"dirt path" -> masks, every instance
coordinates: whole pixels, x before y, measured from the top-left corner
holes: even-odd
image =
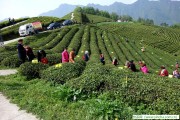
[[[0,94],[0,120],[38,120],[35,116],[29,113],[28,113],[24,110],[19,110],[19,106],[18,108],[17,105],[10,103],[11,102],[7,99],[6,98],[1,92]]]
[[[0,30],[2,30],[6,29],[19,24],[26,22],[28,20],[24,20],[24,21],[16,23],[16,24],[5,27]]]
[[[20,39],[24,39],[26,37],[21,37],[7,41],[4,41],[4,45],[17,41]]]
[[[10,69],[8,70],[0,70],[0,76],[3,76],[12,74],[16,74],[17,72],[18,71],[14,69]]]
[[[18,110],[20,109],[17,105],[10,103],[10,102],[0,91],[0,120],[39,120],[36,117],[29,113],[28,113],[24,110]],[[8,70],[0,70],[0,76],[10,75],[11,74],[16,74],[17,72],[18,71],[14,69],[10,69]]]

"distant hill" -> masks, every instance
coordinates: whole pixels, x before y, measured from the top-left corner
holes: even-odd
[[[7,21],[9,19],[7,18],[0,20],[0,22]]]
[[[180,13],[179,15],[180,7],[180,1],[162,0],[156,1],[142,0],[138,0],[138,1],[132,4],[124,4],[119,2],[115,2],[114,4],[108,6],[104,6],[95,4],[89,4],[86,6],[90,6],[96,8],[97,8],[100,10],[105,10],[111,13],[111,12],[115,12],[119,15],[129,15],[133,17],[134,19],[138,19],[139,17],[147,19],[147,18],[152,19],[154,20],[155,24],[160,24],[165,22],[171,25],[173,24],[180,23]],[[61,17],[71,12],[75,9],[77,5],[61,4],[57,9],[44,13],[40,14],[40,16],[52,16]]]
[[[51,16],[58,17],[62,17],[73,11],[76,7],[77,5],[62,4],[59,6],[59,7],[53,10],[46,12],[43,13],[38,16]]]
[[[105,10],[111,12],[115,12],[119,15],[129,15],[133,17],[134,19],[138,19],[139,17],[153,19],[155,23],[156,24],[160,24],[164,22],[169,23],[167,24],[172,24],[179,23],[180,21],[180,13],[179,15],[180,7],[180,1],[162,0],[156,1],[142,0],[138,0],[138,1],[134,3],[129,5],[117,2],[109,6],[104,6],[92,4],[87,5],[89,6],[100,9],[101,10]]]

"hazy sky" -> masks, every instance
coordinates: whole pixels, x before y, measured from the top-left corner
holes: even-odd
[[[125,4],[130,4],[138,0],[0,0],[0,20],[11,17],[12,18],[17,18],[27,16],[31,17],[33,16],[37,16],[42,13],[47,11],[52,10],[56,8],[61,4],[66,3],[76,5],[87,5],[88,3],[92,3],[104,5],[109,5],[115,2],[115,1],[120,2],[127,3]]]

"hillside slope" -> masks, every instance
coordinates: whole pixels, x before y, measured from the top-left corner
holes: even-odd
[[[155,31],[158,27],[147,26],[134,23],[112,23],[104,22],[106,23],[79,25],[66,26],[62,28],[27,37],[24,40],[24,44],[30,46],[33,50],[35,54],[40,50],[45,50],[47,54],[48,64],[26,62],[20,66],[16,48],[17,42],[8,45],[0,49],[0,66],[13,67],[19,67],[19,74],[5,77],[0,77],[0,91],[4,92],[14,102],[22,108],[27,110],[35,114],[41,119],[53,120],[58,118],[64,120],[71,120],[75,119],[82,120],[97,120],[95,119],[111,120],[116,119],[121,120],[126,119],[131,120],[133,115],[138,114],[147,114],[152,115],[156,114],[161,115],[171,115],[173,114],[178,115],[180,110],[180,94],[179,89],[180,83],[179,79],[157,76],[161,65],[164,65],[171,75],[175,67],[175,61],[180,60],[180,56],[175,56],[160,49],[152,47],[150,44],[145,46],[145,52],[140,51],[144,41],[137,39],[145,36],[148,31]],[[62,58],[61,54],[66,47],[69,53],[74,47],[75,51],[75,63],[60,63]],[[134,60],[138,72],[133,72],[124,65],[126,60]],[[140,60],[144,61],[150,71],[147,75],[139,71],[140,66],[137,62]],[[83,61],[83,56],[85,51],[89,51],[90,58],[87,62]],[[99,58],[101,53],[104,54],[105,60],[105,65],[102,65]],[[116,66],[112,65],[112,60],[115,56],[118,60],[119,64]],[[160,37],[147,35],[150,39],[144,39],[147,43],[152,41],[151,38],[162,38]],[[172,41],[168,37],[163,40]],[[164,33],[167,37],[170,34]],[[167,28],[165,31],[172,30]],[[139,29],[138,33],[135,31]],[[154,41],[159,39],[153,39]]]
[[[179,53],[180,43],[180,29],[177,28],[177,29],[161,27],[157,26],[149,26],[137,23],[100,23],[99,26],[102,29],[110,31],[117,34],[121,35],[124,39],[127,38],[132,41],[134,41],[138,44],[142,46],[150,45],[150,46],[161,49],[162,50],[170,53],[174,55]]]
[[[18,29],[20,28],[18,27],[27,23],[31,23],[33,22],[40,21],[42,23],[43,27],[47,27],[52,21],[56,22],[54,21],[62,21],[64,20],[56,17],[55,17],[39,16],[41,17],[36,17],[28,18],[25,22],[18,24],[14,24],[16,25],[10,26],[10,27],[6,29],[2,29],[0,33],[0,35],[2,35],[4,41],[10,40],[18,37],[19,36]],[[3,25],[3,22],[2,23]]]
[[[61,18],[66,19],[71,19],[71,17],[72,13],[74,14],[74,19],[72,20],[78,23],[93,23],[108,22],[112,22],[113,20],[109,18],[104,17],[96,15],[89,14],[85,14],[80,12],[72,12],[71,13],[68,14]]]
[[[98,27],[94,26],[85,25],[79,26],[80,25],[71,26],[60,29],[55,32],[51,32],[40,35],[25,38],[25,44],[30,46],[34,49],[43,49],[49,52],[50,54],[55,53],[61,53],[64,47],[69,47],[68,51],[74,48],[76,49],[77,57],[81,59],[85,50],[88,50],[91,54],[94,62],[99,62],[99,54],[103,52],[107,64],[111,64],[112,59],[115,57],[118,59],[120,66],[123,66],[126,60],[134,60],[137,62],[140,60],[144,60],[152,71],[157,71],[162,64],[168,67],[168,69],[172,71],[174,68],[175,61],[179,61],[179,56],[174,56],[167,52],[173,51],[173,55],[178,50],[179,44],[176,42],[172,44],[176,47],[169,47],[168,42],[171,42],[171,39],[168,38],[169,34],[165,34],[167,38],[157,35],[152,35],[152,32],[160,28],[149,27],[141,25],[134,23],[123,23],[119,24],[115,23],[103,23],[98,25]],[[161,41],[164,46],[166,45],[168,47],[157,46],[158,41]],[[146,52],[142,53],[141,49],[144,45]],[[177,32],[174,36],[179,35]],[[173,38],[176,41],[176,37]],[[14,47],[10,49],[15,49]],[[128,42],[125,40],[128,39]],[[3,57],[3,52],[2,55]]]

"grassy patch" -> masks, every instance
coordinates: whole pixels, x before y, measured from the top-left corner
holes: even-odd
[[[28,82],[25,77],[21,76],[18,74],[7,76],[0,76],[0,91],[9,98],[12,100],[10,101],[19,105],[21,109],[25,109],[30,112],[36,115],[40,118],[46,120],[52,120],[56,119],[67,120],[72,120],[76,119],[81,120],[97,120],[95,119],[111,120],[116,118],[120,120],[121,119],[131,119],[133,114],[178,114],[179,108],[178,109],[180,95],[178,91],[180,82],[176,79],[172,79],[157,77],[154,75],[144,75],[140,73],[128,73],[128,71],[120,71],[116,69],[110,72],[106,73],[104,69],[93,70],[90,65],[79,78],[73,80],[79,80],[73,82],[75,87],[77,83],[76,89],[70,86],[55,84],[51,82],[40,79],[34,79]],[[100,90],[93,87],[97,85],[99,81],[105,85],[100,85],[102,89]],[[91,88],[95,88],[90,92],[85,91],[85,89]],[[100,73],[102,77],[98,77]]]
[[[17,104],[22,108],[20,109],[25,109],[29,112],[31,112],[41,118],[45,120],[61,119],[62,120],[72,120],[76,119],[80,120],[89,119],[96,119],[97,117],[101,119],[108,117],[109,112],[113,112],[113,108],[117,105],[119,105],[118,101],[109,101],[104,99],[98,98],[91,98],[87,100],[75,100],[74,96],[82,93],[68,87],[59,85],[54,86],[49,82],[43,81],[45,80],[35,79],[31,81],[26,81],[25,77],[19,76],[21,75],[15,74],[17,75],[13,75],[4,77],[0,76],[0,91],[9,98],[12,100],[10,101]],[[108,109],[110,106],[110,110]],[[114,116],[111,117],[114,118]]]

